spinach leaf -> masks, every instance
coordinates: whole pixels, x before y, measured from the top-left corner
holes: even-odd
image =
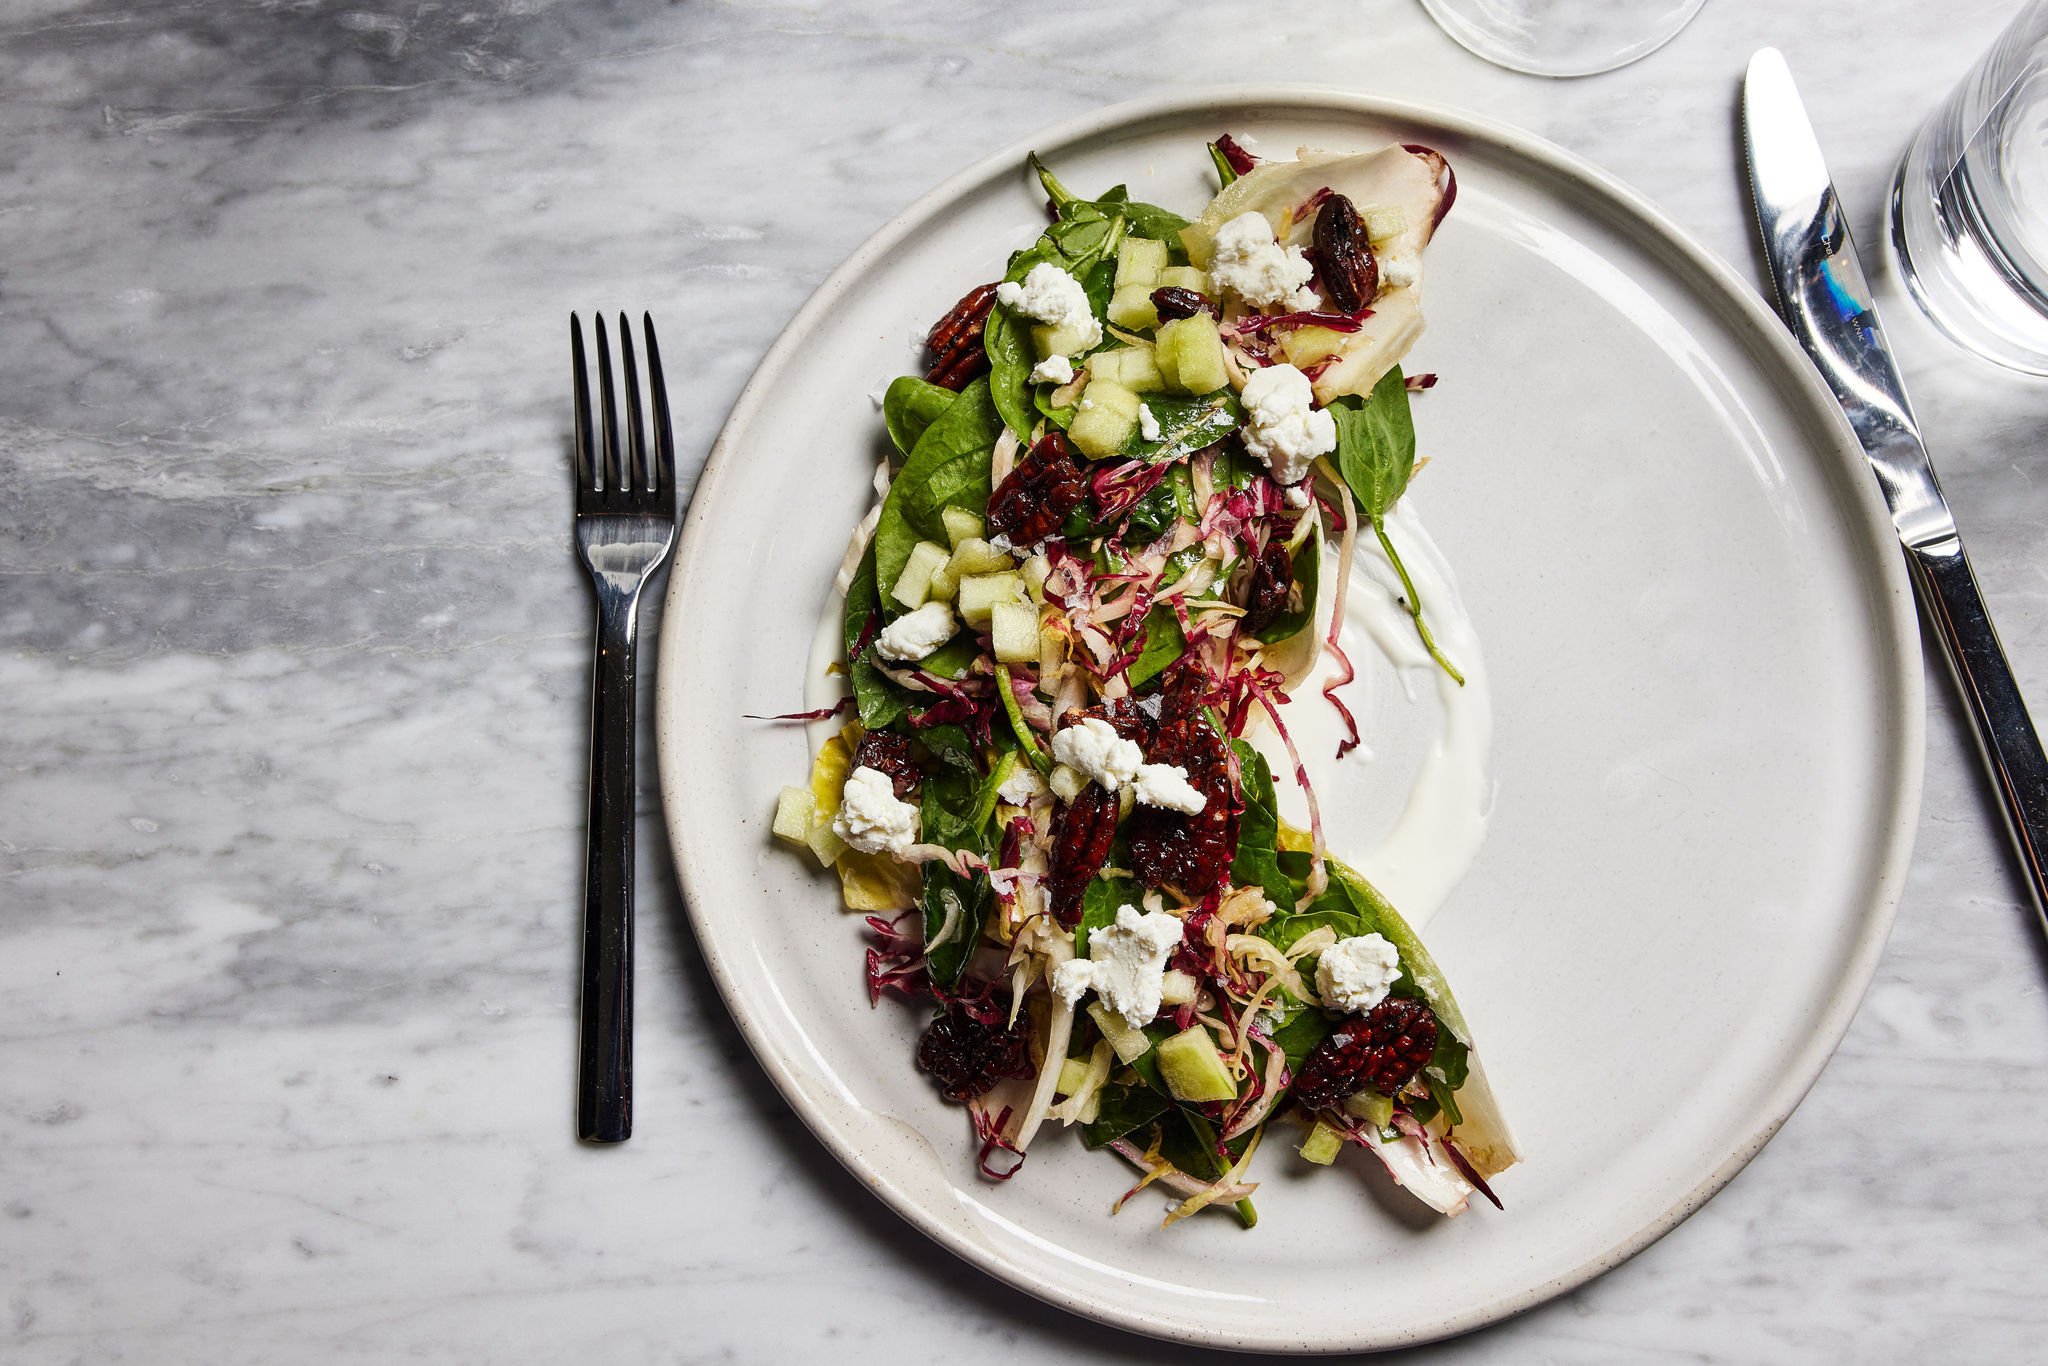
[[[1144,403],[1160,427],[1160,438],[1148,441],[1134,433],[1125,446],[1122,455],[1149,463],[1178,460],[1225,438],[1242,423],[1244,416],[1241,405],[1232,391],[1225,389],[1203,397],[1185,398],[1156,394],[1144,395]]]
[[[1360,507],[1376,523],[1405,490],[1412,475],[1415,453],[1415,436],[1404,376],[1397,365],[1376,385],[1368,401],[1349,394],[1326,405],[1336,423],[1338,435],[1337,467]]]
[[[1132,663],[1127,673],[1128,682],[1136,689],[1157,675],[1184,653],[1186,642],[1179,620],[1168,605],[1154,605],[1145,619],[1145,643],[1137,660]]]
[[[1405,380],[1398,365],[1386,374],[1363,404],[1354,395],[1334,400],[1327,407],[1335,419],[1338,434],[1337,463],[1339,471],[1401,581],[1407,607],[1421,639],[1433,659],[1462,687],[1465,678],[1439,648],[1424,618],[1422,601],[1384,526],[1385,513],[1404,492],[1413,474],[1415,439]]]
[[[1287,1058],[1290,1070],[1298,1070],[1308,1054],[1334,1031],[1334,1026],[1320,1010],[1304,1009],[1294,1015],[1272,1035],[1274,1042],[1280,1046]]]
[[[1033,153],[1027,160],[1062,220],[1079,219],[1085,221],[1089,215],[1121,217],[1136,235],[1167,242],[1171,258],[1181,265],[1186,261],[1179,234],[1191,224],[1183,216],[1153,204],[1130,200],[1126,186],[1115,186],[1095,200],[1082,199],[1069,190]]]
[[[1283,917],[1293,908],[1296,892],[1278,863],[1279,825],[1276,794],[1270,770],[1263,756],[1246,741],[1233,740],[1233,747],[1237,752],[1244,809],[1239,822],[1239,842],[1232,866],[1231,879],[1235,884],[1260,887]],[[1269,929],[1265,937],[1273,938]]]
[[[977,871],[973,877],[964,879],[936,860],[924,866],[922,905],[926,944],[935,941],[951,918],[955,923],[950,937],[927,952],[926,963],[928,974],[936,985],[949,988],[957,983],[981,938],[993,893],[985,875]]]
[[[1170,1107],[1170,1101],[1143,1083],[1133,1084],[1112,1081],[1103,1087],[1096,1119],[1085,1126],[1083,1132],[1084,1145],[1090,1149],[1098,1149],[1158,1119]]]
[[[870,650],[851,665],[848,676],[861,723],[869,729],[884,729],[906,713],[909,696],[876,668]],[[868,628],[871,617],[879,626],[880,610],[876,585],[875,555],[872,546],[864,557],[846,596],[843,630],[845,655],[851,658]]]
[[[900,453],[907,457],[922,434],[959,396],[955,392],[911,374],[893,380],[884,396],[883,415],[889,435]]]
[[[1229,159],[1217,143],[1211,142],[1207,146],[1219,180],[1219,188],[1227,187],[1237,179],[1239,174],[1231,164]]]
[[[993,448],[1002,428],[985,380],[969,385],[921,435],[885,497],[874,538],[873,551],[878,595],[894,585],[916,541],[925,538],[943,544],[947,541],[940,513],[946,506],[956,506],[984,516],[990,492],[990,465]],[[898,609],[892,597],[881,601],[884,614],[893,617]]]
[[[1133,504],[1125,515],[1126,541],[1131,544],[1149,544],[1163,537],[1180,522],[1196,520],[1197,511],[1193,506],[1192,479],[1185,463],[1177,463],[1144,495]],[[1191,545],[1178,554],[1199,548]],[[1167,586],[1172,580],[1163,579],[1161,587]]]
[[[1302,630],[1313,626],[1322,557],[1322,545],[1319,529],[1305,538],[1292,557],[1294,580],[1299,590],[1300,608],[1281,611],[1267,626],[1253,634],[1260,642],[1270,644],[1290,638]]]
[[[979,644],[972,633],[960,634],[918,663],[918,667],[927,672],[944,678],[957,678],[966,673],[980,653]]]
[[[920,841],[978,853],[987,853],[986,818],[978,814],[982,779],[977,754],[962,727],[937,725],[919,736],[940,762],[925,775],[920,806]],[[993,894],[984,873],[963,878],[935,860],[924,866],[922,905],[926,945],[934,945],[950,920],[955,924],[950,936],[927,951],[927,969],[936,984],[949,987],[957,981],[980,938]]]
[[[1028,441],[1035,421],[1034,385],[1029,376],[1035,365],[1034,351],[1027,326],[1006,307],[996,306],[991,312],[983,333],[984,349],[990,363],[989,388],[994,405],[1004,424],[1022,441]]]

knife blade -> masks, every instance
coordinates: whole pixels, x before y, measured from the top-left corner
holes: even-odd
[[[2048,760],[1983,600],[1954,519],[1939,486],[1814,132],[1782,54],[1766,47],[1751,57],[1742,100],[1743,134],[1754,205],[1782,316],[1838,400],[1878,479],[1918,594],[1968,712],[2038,919],[2048,929]]]

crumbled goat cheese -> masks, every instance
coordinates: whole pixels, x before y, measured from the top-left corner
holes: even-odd
[[[1247,303],[1258,307],[1287,306],[1297,309],[1313,309],[1319,302],[1314,292],[1306,287],[1314,269],[1298,246],[1282,248],[1264,214],[1250,210],[1224,224],[1214,236],[1209,273],[1214,286],[1233,293]]]
[[[878,653],[890,660],[907,661],[923,659],[951,639],[958,629],[958,622],[951,607],[946,602],[932,601],[894,620],[875,637],[874,646]]]
[[[1405,257],[1382,255],[1377,258],[1379,281],[1382,287],[1398,287],[1413,286],[1419,283],[1420,275],[1419,263]]]
[[[1143,761],[1142,750],[1136,742],[1122,738],[1107,721],[1092,717],[1060,730],[1053,736],[1052,753],[1056,762],[1066,765],[1112,792],[1135,778]]]
[[[1282,485],[1296,484],[1307,474],[1314,459],[1337,448],[1335,420],[1328,412],[1313,408],[1313,387],[1305,374],[1290,364],[1279,364],[1252,371],[1240,396],[1247,417],[1242,436],[1248,452],[1268,465],[1273,478]]]
[[[1065,356],[1055,355],[1041,361],[1030,371],[1029,380],[1034,383],[1050,383],[1063,386],[1073,381],[1075,372],[1071,360]]]
[[[1392,984],[1400,978],[1399,955],[1392,943],[1378,933],[1342,939],[1320,953],[1316,973],[1317,990],[1325,1007],[1346,1012],[1368,1011],[1385,999]]]
[[[1135,798],[1140,803],[1190,814],[1199,814],[1205,809],[1207,798],[1190,784],[1186,770],[1182,766],[1146,762],[1138,768],[1132,784]]]
[[[1069,960],[1054,967],[1050,989],[1071,1008],[1091,986],[1107,1007],[1115,1011],[1134,1029],[1142,1028],[1159,1014],[1166,963],[1184,935],[1182,922],[1168,911],[1156,910],[1140,915],[1135,906],[1126,904],[1119,909],[1114,924],[1094,930],[1088,937],[1088,958]]]
[[[1155,442],[1160,439],[1162,432],[1159,422],[1148,406],[1141,403],[1138,410],[1139,433],[1142,439],[1149,442]]]
[[[1047,261],[1033,266],[1021,282],[1007,281],[998,286],[997,301],[1024,316],[1057,327],[1070,324],[1081,327],[1082,350],[1091,349],[1101,341],[1100,323],[1095,319],[1084,287],[1072,274]]]
[[[916,841],[919,807],[896,798],[891,777],[875,768],[864,766],[854,769],[843,787],[841,808],[832,821],[833,832],[853,848],[863,852],[900,854]]]
[[[1020,762],[998,788],[997,793],[1000,801],[1021,807],[1047,791],[1046,784],[1035,769],[1027,763]]]

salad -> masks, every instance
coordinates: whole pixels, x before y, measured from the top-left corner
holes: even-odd
[[[1358,538],[1373,536],[1399,574],[1414,629],[1438,666],[1456,680],[1385,524],[1417,467],[1409,394],[1431,383],[1398,367],[1420,330],[1424,250],[1456,195],[1443,156],[1418,146],[1260,162],[1227,136],[1209,148],[1222,188],[1195,220],[1113,190],[1083,199],[1032,156],[1051,221],[1037,241],[964,296],[929,332],[929,370],[891,383],[881,407],[900,465],[877,472],[878,501],[856,528],[842,572],[845,700],[804,720],[853,713],[817,751],[808,784],[783,790],[773,829],[837,872],[846,907],[867,913],[866,984],[874,1002],[895,993],[928,1010],[914,1062],[969,1117],[982,1173],[1009,1180],[1051,1124],[1135,1167],[1130,1196],[1155,1183],[1173,1194],[1168,1224],[1217,1205],[1254,1224],[1252,1165],[1270,1126],[1287,1125],[1302,1161],[1325,1165],[1356,1144],[1432,1208],[1454,1215],[1516,1158],[1457,1005],[1428,953],[1386,897],[1326,848],[1314,791],[1283,710],[1325,651],[1336,667],[1322,693],[1359,741],[1338,689],[1353,675],[1339,636]],[[1262,732],[1306,798],[1307,829],[1282,820]]]

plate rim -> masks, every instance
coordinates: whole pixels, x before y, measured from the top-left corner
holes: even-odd
[[[870,265],[926,220],[984,181],[1022,165],[1027,151],[1047,152],[1153,122],[1197,119],[1244,107],[1344,114],[1438,129],[1524,160],[1606,205],[1631,232],[1645,232],[1678,253],[1707,298],[1731,309],[1730,332],[1747,333],[1775,358],[1833,441],[1815,444],[1810,455],[1852,493],[1841,510],[1877,548],[1872,615],[1889,626],[1896,645],[1892,683],[1896,781],[1880,822],[1883,856],[1871,883],[1873,895],[1841,983],[1819,1012],[1817,1025],[1770,1092],[1748,1137],[1698,1184],[1648,1223],[1562,1276],[1486,1304],[1422,1322],[1403,1333],[1313,1339],[1221,1330],[1133,1310],[1082,1290],[1036,1282],[990,1249],[973,1243],[925,1213],[902,1185],[837,1134],[822,1113],[798,1099],[789,1059],[758,1036],[693,890],[700,856],[682,828],[676,788],[686,742],[671,695],[686,650],[680,630],[663,631],[657,649],[654,709],[657,768],[665,831],[693,935],[722,1000],[754,1057],[813,1136],[893,1213],[973,1267],[1048,1304],[1114,1327],[1169,1341],[1234,1350],[1320,1354],[1391,1349],[1446,1339],[1516,1316],[1590,1281],[1646,1249],[1702,1207],[1763,1149],[1804,1099],[1839,1046],[1868,991],[1896,916],[1917,829],[1923,781],[1926,719],[1919,616],[1902,558],[1883,552],[1895,537],[1882,498],[1846,418],[1793,337],[1748,280],[1629,185],[1558,144],[1495,119],[1438,103],[1392,99],[1314,83],[1252,83],[1209,86],[1115,103],[1047,125],[946,178],[882,224],[829,273],[781,330],[734,401],[694,486],[664,598],[664,621],[679,620],[690,565],[705,535],[731,448],[769,398],[774,382],[820,320]]]

